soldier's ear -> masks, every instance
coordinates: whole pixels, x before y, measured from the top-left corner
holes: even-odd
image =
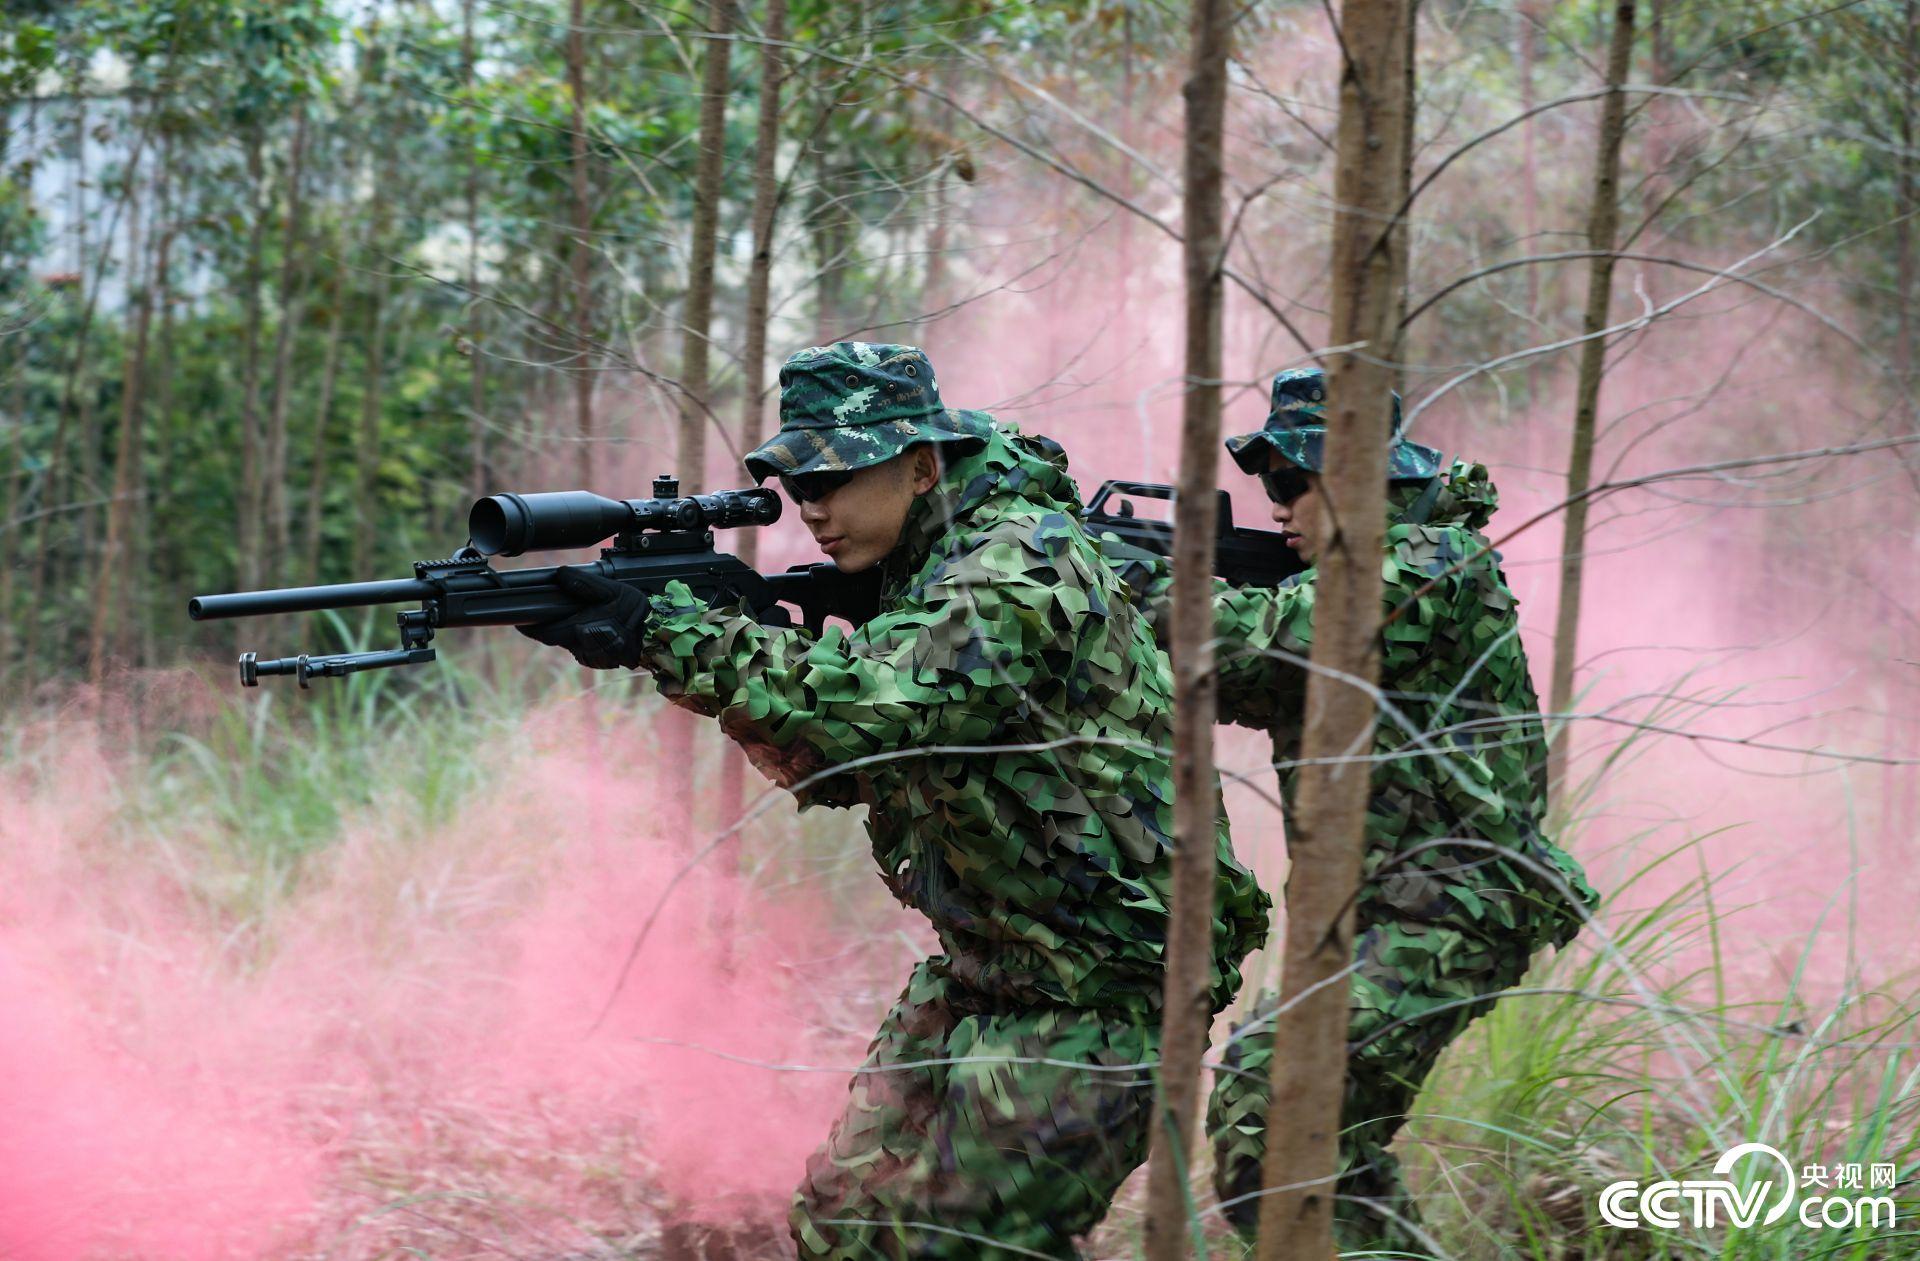
[[[913,490],[916,495],[926,494],[939,483],[940,467],[936,448],[931,444],[921,444],[914,447],[909,454],[912,462],[910,467]]]

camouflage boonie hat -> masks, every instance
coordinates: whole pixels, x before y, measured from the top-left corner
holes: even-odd
[[[863,468],[893,458],[917,443],[957,444],[967,455],[983,447],[992,427],[986,413],[944,407],[930,363],[919,347],[842,341],[829,346],[807,348],[792,355],[780,369],[780,430],[770,441],[745,456],[745,465],[757,483],[775,475]]]
[[[1323,471],[1322,452],[1325,433],[1325,375],[1320,368],[1305,368],[1282,371],[1274,378],[1270,413],[1262,430],[1229,438],[1225,445],[1243,471],[1256,475],[1267,470],[1268,452],[1276,452],[1302,468],[1317,472]],[[1404,439],[1400,397],[1395,392],[1392,403],[1392,444],[1389,451],[1389,480],[1427,479],[1440,473],[1443,457],[1439,451]]]

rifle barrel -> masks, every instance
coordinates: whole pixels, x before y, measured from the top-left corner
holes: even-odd
[[[437,594],[437,588],[431,583],[415,579],[399,579],[196,596],[189,601],[188,612],[194,621],[370,606],[418,601]]]

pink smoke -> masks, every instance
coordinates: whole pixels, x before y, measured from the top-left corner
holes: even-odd
[[[538,746],[515,776],[424,836],[360,829],[314,860],[285,900],[250,924],[195,909],[163,852],[187,838],[141,839],[116,795],[123,769],[78,728],[47,731],[62,760],[11,776],[0,828],[8,869],[0,909],[0,997],[10,1014],[1,1044],[0,1254],[37,1260],[124,1253],[201,1259],[263,1255],[310,1240],[355,1257],[456,1229],[470,1199],[509,1219],[508,1238],[560,1239],[672,1216],[778,1221],[810,1151],[824,1139],[889,981],[870,982],[871,952],[827,933],[818,901],[750,893],[735,870],[740,842],[723,842],[701,861],[691,840],[654,834],[660,811],[645,738],[631,728],[587,738],[566,707],[531,719],[515,739]],[[594,1029],[642,925],[660,912],[604,1022]]]

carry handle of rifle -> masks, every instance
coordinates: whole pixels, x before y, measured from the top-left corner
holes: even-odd
[[[1109,499],[1118,496],[1131,496],[1163,500],[1171,503],[1177,499],[1177,489],[1170,484],[1112,480],[1103,483],[1086,509],[1087,515],[1101,515]],[[1218,500],[1216,531],[1219,537],[1225,538],[1233,536],[1234,526],[1230,493],[1223,489],[1215,489]]]

